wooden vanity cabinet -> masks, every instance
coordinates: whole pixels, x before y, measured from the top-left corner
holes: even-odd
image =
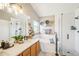
[[[40,52],[40,42],[39,41],[37,42],[31,46],[31,56],[37,56]]]
[[[37,56],[40,52],[40,42],[39,41],[35,44],[37,45],[36,47],[37,51],[36,49],[36,54]]]
[[[40,52],[40,42],[38,41],[31,46],[18,55],[19,56],[37,56]]]
[[[31,54],[30,48],[26,49],[23,53],[23,56],[30,56],[30,52]]]
[[[37,47],[36,43],[32,45],[31,48],[31,56],[36,56],[36,45]]]
[[[19,56],[30,56],[31,54],[30,55],[31,51],[30,53],[30,48],[29,48],[25,50],[18,55]]]

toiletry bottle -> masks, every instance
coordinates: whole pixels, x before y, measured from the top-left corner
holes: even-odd
[[[5,41],[3,39],[1,43],[1,48],[4,48],[5,44]]]

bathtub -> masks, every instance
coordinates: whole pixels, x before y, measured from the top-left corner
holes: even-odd
[[[55,52],[55,35],[52,35],[42,34],[39,36],[40,40],[39,38],[41,49],[42,52]]]

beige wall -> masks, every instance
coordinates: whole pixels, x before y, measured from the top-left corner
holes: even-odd
[[[55,16],[47,16],[43,17],[40,17],[41,22],[44,22],[45,25],[45,21],[48,20],[49,20],[49,27],[51,27],[53,32],[55,32]]]
[[[11,17],[13,16],[8,13],[4,11],[0,10],[0,19],[6,20],[10,20],[10,16]]]
[[[55,16],[47,16],[43,17],[40,17],[40,20],[44,22],[46,21],[44,20],[49,20],[50,21],[50,25],[53,29],[55,32]]]

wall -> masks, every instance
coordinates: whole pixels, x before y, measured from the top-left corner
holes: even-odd
[[[50,22],[50,27],[52,27],[52,31],[55,32],[55,16],[51,15],[53,16],[48,16],[40,17],[40,21],[45,22],[47,20],[51,21]]]
[[[11,17],[13,16],[8,13],[2,10],[0,10],[0,40],[5,40],[9,39],[9,25],[10,17]]]
[[[0,10],[0,19],[4,20],[2,19],[6,20],[10,20],[10,17],[12,17],[12,15],[4,11]]]
[[[9,39],[9,21],[1,19],[0,20],[0,40],[5,40]]]

